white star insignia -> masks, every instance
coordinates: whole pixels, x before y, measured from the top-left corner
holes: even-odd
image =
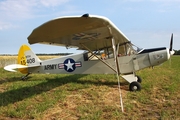
[[[67,70],[71,69],[74,70],[72,66],[75,64],[73,63],[71,63],[69,59],[67,64],[64,64],[67,66]]]

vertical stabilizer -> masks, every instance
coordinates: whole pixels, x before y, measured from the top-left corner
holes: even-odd
[[[18,61],[17,59],[18,63],[19,64],[27,66],[32,66],[39,65],[41,61],[33,52],[30,48],[31,47],[29,47],[26,45],[22,45],[19,50],[18,57]],[[22,73],[27,74],[28,72],[28,68],[19,68],[19,71]]]

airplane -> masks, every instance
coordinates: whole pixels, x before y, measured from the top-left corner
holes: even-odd
[[[143,49],[138,47],[131,43],[131,42],[107,17],[85,14],[81,16],[60,17],[46,22],[33,30],[31,34],[28,36],[28,40],[29,44],[41,43],[42,44],[54,45],[63,46],[67,48],[76,48],[79,50],[84,50],[83,53],[69,55],[58,58],[49,59],[43,61],[39,59],[27,45],[21,45],[18,55],[17,64],[8,65],[4,67],[5,70],[15,72],[17,68],[21,73],[26,74],[22,79],[26,79],[28,75],[34,73],[57,74],[116,74],[120,76],[126,80],[129,84],[129,91],[140,91],[142,79],[136,75],[136,71],[149,67],[157,66],[168,60],[174,53],[172,46],[173,46],[173,33],[171,36],[170,44],[170,48],[163,47],[148,49]]]

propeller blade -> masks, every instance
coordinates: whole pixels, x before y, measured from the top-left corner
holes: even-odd
[[[173,34],[172,32],[170,43],[169,54],[172,55],[176,52],[173,50]]]
[[[172,32],[170,44],[170,48],[169,51],[172,51],[173,43],[173,34]]]
[[[170,56],[172,55],[176,52],[173,50],[173,32],[171,36],[170,45],[169,52]],[[170,63],[170,67],[171,65],[171,57],[170,58],[170,62],[169,60]]]

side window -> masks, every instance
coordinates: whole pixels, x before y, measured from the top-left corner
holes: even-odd
[[[121,45],[121,47],[120,45],[117,53],[118,57],[125,56],[127,55],[126,50],[126,49],[125,45]]]
[[[125,56],[130,55],[137,54],[140,49],[140,48],[137,47],[130,43],[127,43],[123,45],[120,45],[118,51],[117,55],[120,57],[121,56]]]
[[[99,58],[97,58],[91,53],[89,52],[87,52],[83,54],[84,60],[85,61],[93,60],[97,60]],[[96,51],[93,53],[97,55]]]
[[[133,47],[131,46],[133,45],[127,44],[126,43],[126,48],[127,50],[126,51],[127,55],[131,55],[136,53]]]
[[[88,61],[88,53],[84,53],[83,55],[84,59],[84,61]]]

